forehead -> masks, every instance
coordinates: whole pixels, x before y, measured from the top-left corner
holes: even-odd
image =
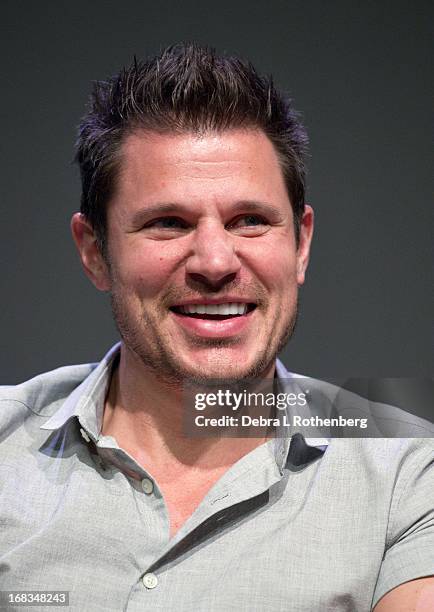
[[[278,158],[273,145],[267,136],[260,130],[246,129],[238,129],[221,132],[212,132],[199,135],[187,133],[167,134],[139,131],[128,135],[121,147],[121,175],[146,172],[150,174],[154,170],[169,176],[174,172],[181,172],[185,169],[192,173],[192,177],[216,178],[227,169],[231,172],[250,170],[254,172],[261,168],[275,179],[283,179]]]
[[[190,133],[168,134],[138,131],[128,135],[122,145],[120,168],[114,197],[110,208],[127,211],[138,206],[163,202],[180,202],[195,206],[213,204],[224,204],[241,199],[272,201],[287,206],[289,201],[283,175],[277,154],[269,138],[261,130],[247,129],[239,129],[220,132],[212,132],[199,135]]]

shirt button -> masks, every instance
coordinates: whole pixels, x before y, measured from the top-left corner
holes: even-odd
[[[153,482],[149,479],[148,478],[144,478],[141,482],[142,488],[145,494],[149,495],[153,493],[154,487]],[[150,574],[148,575],[152,576],[154,575]],[[154,587],[150,587],[148,588],[152,588]]]
[[[155,588],[158,584],[158,579],[156,575],[152,573],[147,573],[142,577],[142,581],[144,585],[147,589],[151,589]]]

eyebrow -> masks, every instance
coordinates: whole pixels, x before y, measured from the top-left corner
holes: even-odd
[[[135,228],[140,227],[147,221],[155,218],[159,216],[171,214],[191,215],[195,211],[190,206],[175,202],[171,203],[162,202],[147,206],[135,212],[131,220],[131,226]],[[283,220],[284,216],[281,210],[270,203],[253,200],[241,200],[236,202],[227,209],[230,214],[236,214],[242,212],[256,212],[271,216],[275,219]]]
[[[273,215],[271,216],[282,218],[282,211],[270,203],[252,200],[242,200],[235,203],[231,208],[231,212],[235,213],[240,212],[247,210],[250,212],[261,212],[264,214]]]

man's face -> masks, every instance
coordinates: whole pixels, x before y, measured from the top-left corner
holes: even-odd
[[[108,247],[108,283],[111,291],[114,316],[126,347],[158,376],[169,380],[273,376],[275,355],[293,330],[296,314],[298,284],[303,283],[312,229],[312,215],[309,208],[302,223],[299,249],[296,245],[292,210],[275,150],[263,132],[252,130],[234,130],[200,136],[190,134],[172,135],[139,132],[128,136],[122,147],[122,161],[115,194],[107,209]]]

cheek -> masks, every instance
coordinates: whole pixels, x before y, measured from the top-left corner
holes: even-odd
[[[123,257],[117,271],[117,280],[129,293],[137,295],[143,298],[151,298],[156,296],[165,288],[169,282],[173,282],[178,258],[177,254],[173,253],[168,249],[160,248],[157,244],[153,244],[150,248],[131,248],[131,254],[127,257]]]
[[[297,288],[297,263],[295,250],[286,237],[285,239],[276,241],[270,244],[264,244],[250,253],[250,265],[252,270],[269,290],[278,293],[287,295]]]

